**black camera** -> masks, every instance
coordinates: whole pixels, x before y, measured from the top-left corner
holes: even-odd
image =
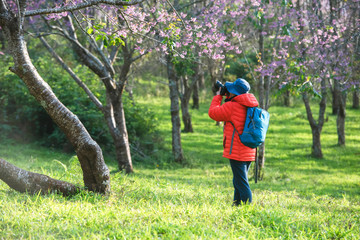
[[[229,95],[229,91],[228,93],[226,86],[224,86],[218,79],[214,85],[215,92],[216,91],[220,90],[218,89],[221,88],[220,95],[222,96],[226,96],[224,95],[228,96]]]

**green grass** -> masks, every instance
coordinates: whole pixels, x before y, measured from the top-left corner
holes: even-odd
[[[227,159],[222,158],[222,127],[218,127],[207,117],[208,101],[201,105],[201,109],[192,111],[193,121],[195,133],[182,133],[183,148],[188,161],[183,167],[168,160],[171,155],[171,129],[169,103],[167,98],[146,99],[139,101],[150,106],[156,112],[160,122],[159,129],[165,140],[165,149],[154,153],[154,157],[143,162],[135,162],[135,174],[127,176],[116,171],[117,164],[111,159],[106,159],[112,174],[111,178],[112,192],[107,196],[84,192],[69,198],[53,194],[45,196],[21,194],[12,190],[4,183],[0,181],[0,239],[214,239],[360,239],[360,138],[359,134],[360,111],[348,109],[346,127],[347,134],[346,147],[337,147],[336,118],[327,109],[329,120],[325,124],[322,135],[323,159],[311,158],[311,133],[303,106],[288,108],[275,106],[270,109],[271,120],[266,142],[267,157],[264,179],[257,184],[253,183],[252,170],[250,173],[251,187],[253,191],[253,204],[240,207],[232,207],[231,203],[233,191],[231,170]],[[34,144],[22,145],[6,141],[0,145],[0,157],[4,158],[20,167],[74,183],[82,185],[81,170],[75,156],[40,147]]]

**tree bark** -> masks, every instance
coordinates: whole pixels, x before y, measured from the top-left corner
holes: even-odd
[[[208,59],[208,65],[207,63],[208,68],[208,72],[210,76],[211,87],[212,86],[216,83],[217,79],[218,80],[220,81],[222,79],[219,79],[219,64],[214,60]],[[215,96],[216,91],[213,87],[213,93]]]
[[[291,106],[291,100],[290,91],[287,90],[284,95],[284,106],[289,107]]]
[[[214,85],[218,79],[220,82],[221,80],[219,77],[219,65],[217,61],[209,58],[207,60],[208,72],[209,76],[210,74],[210,82],[211,86],[214,86]],[[213,87],[212,88],[213,95],[216,95],[216,89]],[[216,124],[216,126],[220,126],[220,122],[217,121]]]
[[[189,77],[186,76],[182,77],[183,81],[182,85],[184,89],[183,94],[180,94],[182,118],[184,125],[184,132],[193,132],[193,130],[190,112],[189,111],[189,103],[192,91],[191,86],[188,85],[188,78]],[[192,80],[195,81],[195,80],[196,79]]]
[[[312,114],[310,103],[308,98],[307,93],[303,93],[303,101],[305,105],[308,120],[310,124],[312,131],[313,144],[312,145],[312,156],[313,156],[317,158],[322,158],[323,156],[321,146],[321,136],[322,128],[324,124],[325,117],[326,103],[326,86],[325,80],[321,80],[321,88],[322,98],[319,104],[319,111],[318,122],[316,122]]]
[[[193,103],[192,108],[194,109],[198,109],[199,111],[199,83],[197,82],[194,86],[193,93],[192,97],[193,96],[192,100],[193,98]]]
[[[196,79],[193,81],[196,81],[193,88],[193,93],[192,97],[193,101],[193,105],[192,108],[195,109],[199,109],[199,88],[201,80],[203,77],[202,69],[200,63],[196,63],[195,72],[194,76],[192,76]]]
[[[111,99],[112,104],[114,108],[114,116],[117,128],[116,135],[120,136],[120,140],[118,137],[114,138],[115,145],[117,153],[117,158],[119,166],[119,169],[124,169],[128,173],[132,173],[133,171],[132,159],[130,150],[130,146],[128,138],[124,108],[122,98],[124,89],[128,79],[129,71],[130,73],[131,64],[133,63],[132,59],[132,55],[128,48],[128,44],[125,40],[125,44],[122,48],[122,52],[124,60],[123,64],[120,71],[120,74],[117,86],[118,98],[116,99]]]
[[[340,107],[341,95],[340,84],[339,80],[334,79],[333,82],[333,87],[331,88],[332,98],[332,113],[333,115],[337,115]],[[336,25],[333,24],[333,22],[337,17],[337,11],[334,11],[338,9],[338,0],[329,0],[330,11],[329,22],[330,25],[334,25],[334,29],[336,33],[337,30]],[[336,55],[338,55],[338,50],[336,47],[335,53],[336,51]],[[336,67],[332,65],[331,68],[333,69]]]
[[[112,52],[113,56],[107,58],[100,48],[96,49],[102,57],[100,59],[95,56],[78,41],[74,26],[70,17],[65,20],[68,27],[68,32],[63,32],[64,36],[69,40],[74,51],[77,55],[81,63],[85,65],[99,77],[105,86],[106,92],[106,104],[105,108],[97,99],[94,100],[93,94],[86,88],[81,83],[74,74],[71,73],[65,63],[60,60],[56,53],[47,47],[48,50],[52,53],[55,58],[63,67],[84,90],[97,107],[103,114],[115,147],[116,159],[120,170],[124,170],[127,174],[133,172],[132,160],[127,131],[122,97],[130,68],[133,61],[131,51],[129,51],[127,43],[125,39],[125,46],[122,46],[122,51],[124,62],[119,71],[120,72],[118,82],[114,81],[115,71],[112,65],[113,61],[110,59],[114,59],[119,50],[116,49]],[[97,47],[94,42],[92,42],[93,46]]]
[[[205,78],[204,71],[201,65],[199,63],[199,70],[198,74],[199,74],[198,82],[199,90],[204,89],[205,87]]]
[[[263,173],[263,169],[265,165],[265,143],[258,147],[257,157],[258,173],[260,177],[260,180]],[[265,98],[264,77],[264,76],[261,75],[259,79],[258,85],[259,99],[259,107],[265,109],[266,105]],[[264,60],[264,36],[262,35],[264,22],[263,18],[261,18],[260,21],[260,28],[258,33],[259,37],[259,52],[260,56],[259,56],[261,64],[263,64]]]
[[[9,187],[19,192],[26,192],[32,194],[40,193],[43,194],[47,194],[52,192],[57,193],[61,193],[65,196],[72,195],[79,191],[79,188],[72,184],[67,182],[54,179],[45,175],[32,172],[21,169],[15,166],[0,158],[0,179],[4,181]]]
[[[10,69],[21,78],[26,85],[30,92],[44,108],[53,120],[65,134],[75,149],[83,171],[83,175],[84,183],[87,189],[103,193],[107,193],[110,189],[110,178],[109,171],[104,161],[101,149],[96,142],[92,139],[87,131],[76,115],[75,115],[60,102],[54,94],[48,84],[41,77],[32,63],[28,54],[25,40],[24,39],[22,25],[23,19],[15,16],[5,7],[4,2],[1,2],[0,11],[0,24],[6,37],[15,66]],[[22,5],[20,11],[25,11]]]
[[[331,89],[332,95],[332,113],[333,115],[337,115],[338,114],[338,110],[340,106],[341,96],[340,84],[338,80],[334,80],[333,85],[334,85],[332,91]]]
[[[174,158],[175,161],[180,163],[183,162],[184,158],[183,153],[181,142],[181,126],[179,114],[179,104],[178,89],[177,85],[178,79],[175,72],[171,57],[169,54],[166,58],[167,60],[167,69],[169,85],[171,105],[170,112],[171,110],[172,132],[172,150]]]
[[[347,95],[348,94],[344,93],[340,95],[340,99],[337,112],[337,123],[336,121],[337,127],[338,141],[338,145],[343,146],[345,146],[345,128],[346,110],[346,101]]]
[[[132,173],[133,171],[132,161],[129,143],[124,110],[123,104],[121,95],[115,98],[109,96],[106,98],[110,99],[107,102],[109,103],[104,114],[109,130],[114,142],[116,154],[117,163],[120,170],[125,170],[126,173]]]
[[[185,99],[181,101],[182,103],[181,102],[182,117],[184,125],[184,132],[189,133],[189,132],[193,132],[192,122],[191,120],[191,116],[189,112],[189,105],[188,103]]]
[[[322,150],[321,145],[321,129],[317,127],[313,128],[312,129],[312,136],[313,140],[312,149],[312,155],[317,158],[323,158]]]

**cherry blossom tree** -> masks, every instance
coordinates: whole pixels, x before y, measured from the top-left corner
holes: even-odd
[[[39,74],[33,64],[29,56],[24,36],[24,23],[27,17],[46,14],[58,13],[62,13],[88,7],[99,4],[111,4],[124,6],[136,4],[140,2],[136,0],[132,1],[101,0],[97,0],[70,2],[66,2],[61,5],[49,5],[46,1],[34,2],[30,2],[25,0],[11,1],[2,0],[0,3],[0,26],[8,45],[8,50],[13,58],[14,66],[10,70],[20,77],[28,88],[30,92],[44,108],[53,120],[65,134],[75,149],[82,168],[85,187],[89,190],[102,193],[106,193],[110,191],[110,178],[109,171],[104,161],[101,149],[96,142],[92,139],[87,131],[77,117],[59,101],[52,91],[50,87]],[[74,185],[61,181],[55,180],[45,176],[19,169],[12,165],[1,159],[0,164],[1,173],[0,178],[11,187],[18,191],[24,192],[25,191],[32,193],[38,192],[45,193],[56,191],[60,192],[66,195],[74,193],[77,189]]]
[[[95,9],[94,13],[98,13],[96,20],[90,23],[88,19],[94,19],[93,12],[87,13],[82,13],[80,9],[78,13],[73,12],[71,16],[68,16],[60,22],[59,20],[55,22],[54,26],[52,22],[46,21],[49,28],[64,37],[68,41],[77,55],[80,62],[86,66],[98,76],[99,80],[103,82],[106,92],[106,104],[104,104],[93,94],[82,80],[78,78],[70,68],[47,42],[43,37],[40,38],[46,47],[63,67],[84,90],[97,107],[99,111],[103,113],[106,124],[113,139],[119,169],[129,173],[133,172],[132,160],[131,156],[123,104],[123,94],[132,64],[146,54],[148,50],[139,53],[135,48],[137,47],[136,43],[133,39],[135,35],[130,32],[134,25],[134,21],[132,21],[131,26],[126,24],[126,18],[117,15],[119,11],[124,15],[134,18],[145,18],[144,13],[137,14],[134,7],[130,7],[119,9],[115,8],[103,9]],[[84,44],[79,40],[74,21],[81,34],[88,39],[88,44]],[[149,31],[148,25],[137,24],[137,32],[145,28]],[[121,64],[116,60],[121,56]]]
[[[173,19],[173,22],[163,22],[168,26],[161,29],[160,36],[164,39],[161,47],[167,56],[167,60],[171,101],[172,105],[171,108],[173,124],[173,144],[174,142],[174,131],[177,138],[177,142],[180,142],[180,124],[178,114],[179,110],[177,101],[178,95],[180,96],[182,113],[183,115],[184,129],[187,133],[193,131],[188,106],[192,91],[199,77],[195,70],[199,68],[199,64],[203,63],[202,58],[208,59],[208,63],[213,63],[225,65],[225,52],[235,51],[240,52],[238,46],[233,46],[230,42],[233,38],[231,34],[228,36],[227,22],[232,16],[227,13],[232,13],[234,17],[237,13],[233,13],[233,9],[237,8],[240,1],[214,1],[198,9],[194,8],[180,13],[176,12],[176,1],[174,5],[174,12],[161,14],[168,19]],[[214,72],[223,72],[225,68],[219,68],[213,67]],[[219,76],[213,75],[213,82]],[[180,150],[176,156],[182,156]],[[177,82],[181,82],[179,90]],[[239,18],[237,23],[241,23],[241,18]],[[191,83],[188,79],[192,79]]]
[[[289,30],[288,43],[282,48],[275,52],[278,56],[278,63],[272,62],[262,67],[261,73],[268,75],[280,70],[286,74],[284,89],[288,87],[294,87],[302,94],[308,118],[312,131],[313,139],[312,152],[313,156],[321,158],[322,156],[320,136],[325,119],[325,115],[327,94],[327,89],[331,88],[334,92],[333,97],[339,105],[337,112],[338,116],[337,125],[339,140],[340,145],[344,144],[345,103],[346,95],[346,89],[353,84],[351,81],[354,43],[354,38],[359,27],[359,23],[354,22],[352,18],[354,11],[358,11],[359,6],[357,1],[349,1],[337,9],[332,5],[335,1],[312,1],[308,2],[299,0],[292,8],[288,15],[288,19],[291,19],[291,23],[287,29]],[[311,94],[320,97],[318,120],[316,122],[311,109],[310,98]],[[334,14],[335,10],[339,14]],[[337,98],[336,95],[343,96]]]

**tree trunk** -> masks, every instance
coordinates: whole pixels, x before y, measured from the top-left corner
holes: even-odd
[[[181,142],[181,125],[179,113],[179,104],[178,89],[177,85],[178,79],[175,72],[171,57],[169,54],[167,57],[167,69],[169,84],[170,96],[171,104],[170,113],[171,111],[172,131],[172,150],[174,158],[175,161],[180,163],[183,162],[184,158],[183,153]]]
[[[341,97],[340,83],[339,80],[334,79],[333,82],[333,88],[331,89],[332,97],[332,114],[337,116],[340,105]],[[337,13],[338,5],[337,1],[339,0],[329,0],[330,11],[329,22],[330,25],[334,25],[333,22],[336,18],[337,20]],[[339,49],[335,48],[336,55],[338,55],[338,50]],[[334,27],[335,32],[337,31],[336,24]],[[336,67],[332,65],[332,69],[334,69]]]
[[[316,157],[317,158],[322,158],[323,156],[321,146],[321,133],[324,122],[325,117],[326,103],[326,89],[325,84],[326,86],[325,80],[321,80],[321,88],[322,98],[319,105],[320,106],[319,111],[318,122],[317,124],[315,120],[313,117],[309,100],[307,94],[308,93],[303,93],[303,101],[305,105],[308,120],[310,124],[312,131],[313,144],[312,145],[312,156]]]
[[[189,105],[187,101],[185,99],[181,101],[182,119],[183,119],[184,127],[184,132],[189,133],[189,132],[193,132],[192,122],[191,120],[191,116],[189,112]]]
[[[313,141],[312,148],[312,155],[317,158],[323,158],[322,150],[321,145],[321,138],[320,140],[321,134],[321,129],[319,127],[315,127],[313,128],[312,129],[312,137]]]
[[[124,89],[127,82],[130,69],[132,62],[131,58],[132,56],[128,48],[127,42],[123,48],[123,52],[124,62],[121,69],[118,84],[116,89],[118,97],[110,100],[114,108],[114,117],[118,131],[115,138],[114,138],[116,150],[118,164],[120,170],[125,170],[127,174],[133,172],[132,159],[131,155],[127,129],[123,103],[122,98]]]
[[[218,62],[217,64],[216,60],[208,59],[208,72],[210,76],[211,87],[212,85],[213,87],[217,80],[220,80],[218,74],[219,76]],[[216,94],[216,90],[213,88],[212,88],[214,96]]]
[[[203,74],[202,69],[200,65],[200,63],[196,63],[195,72],[194,76],[196,82],[195,83],[193,89],[193,104],[192,108],[195,109],[199,109],[199,87],[201,83],[201,78],[203,78]]]
[[[258,180],[262,180],[263,178],[264,172],[263,170],[265,166],[265,143],[261,145],[260,145],[257,150],[257,163],[256,161],[257,166],[258,176]],[[255,168],[253,169],[256,169],[256,165]]]
[[[189,111],[189,103],[192,90],[190,86],[189,88],[188,81],[188,80],[187,76],[182,77],[183,80],[183,84],[182,85],[184,89],[183,94],[182,93],[180,98],[181,102],[182,118],[184,125],[184,132],[193,132],[193,130],[190,112]]]
[[[197,82],[194,86],[193,93],[192,97],[193,96],[192,100],[193,98],[193,103],[192,108],[194,109],[198,109],[199,111],[199,82]]]
[[[205,77],[203,68],[202,68],[200,64],[199,68],[200,68],[198,75],[199,73],[198,83],[199,87],[199,91],[200,90],[205,88]]]
[[[265,142],[263,145],[258,148],[257,164],[258,166],[258,173],[260,177],[259,180],[263,174],[263,170],[265,165]],[[259,99],[259,107],[265,109],[266,104],[265,101],[265,95],[264,80],[264,76],[260,76],[258,84]],[[264,58],[264,38],[262,34],[264,21],[262,17],[260,20],[259,39],[259,51],[261,64],[263,64]]]
[[[221,80],[217,78],[219,73],[218,64],[217,65],[216,60],[213,60],[208,58],[208,65],[207,63],[208,68],[208,72],[210,76],[210,83],[212,87],[213,96],[214,95],[216,95],[216,89],[213,87],[217,80]],[[220,122],[218,120],[216,123],[216,126],[220,126]]]
[[[10,69],[21,78],[28,88],[30,92],[44,108],[53,120],[65,134],[75,149],[83,171],[84,185],[90,190],[105,193],[110,190],[110,178],[109,171],[104,161],[101,149],[96,142],[92,139],[87,131],[76,115],[75,115],[60,102],[54,94],[49,86],[40,76],[30,60],[23,34],[22,23],[23,21],[13,16],[2,4],[1,9],[0,24],[5,34],[15,66]]]
[[[284,106],[289,107],[291,106],[291,99],[290,92],[291,91],[287,90],[284,95]]]
[[[359,103],[359,85],[358,83],[355,87],[355,89],[353,93],[353,103],[352,108],[357,109],[359,109],[360,108]]]
[[[98,108],[103,114],[110,133],[114,142],[116,157],[117,163],[118,161],[119,170],[123,170],[127,173],[133,172],[132,161],[127,131],[122,97],[125,86],[132,62],[132,55],[126,40],[124,38],[124,45],[122,45],[123,62],[122,66],[118,70],[120,73],[118,82],[115,81],[115,69],[113,68],[111,59],[106,57],[104,53],[99,49],[95,50],[102,56],[100,59],[95,56],[78,41],[74,26],[70,17],[66,17],[66,22],[68,33],[69,34],[64,36],[70,41],[74,51],[79,58],[79,60],[98,76],[104,84],[106,91],[106,106],[104,107],[100,106],[91,98]],[[114,58],[118,52],[118,49],[114,49],[117,51],[112,52]],[[92,95],[88,92],[85,92],[90,96]]]
[[[115,98],[108,95],[108,98],[107,102],[109,103],[107,107],[104,115],[111,135],[114,142],[117,163],[118,163],[119,170],[125,170],[126,173],[132,173],[133,171],[132,161],[127,132],[126,123],[123,105],[121,95]]]
[[[346,101],[347,95],[346,93],[342,93],[344,94],[340,95],[340,100],[338,108],[337,117],[337,123],[336,121],[337,127],[338,141],[338,145],[343,146],[345,146],[345,127],[346,109]]]
[[[42,194],[47,194],[51,192],[57,193],[61,193],[65,196],[72,195],[79,191],[79,188],[74,185],[70,183],[54,179],[42,174],[27,171],[19,168],[11,164],[0,158],[0,179],[4,181],[9,187],[19,192],[26,192],[31,194],[35,194],[40,192]]]
[[[340,84],[338,80],[334,80],[334,84],[333,88],[331,92],[332,92],[332,113],[333,115],[337,115],[341,99],[341,97]]]

